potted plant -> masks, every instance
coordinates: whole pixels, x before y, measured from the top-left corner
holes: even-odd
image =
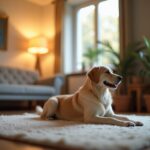
[[[144,48],[143,48],[141,52],[140,50],[139,57],[140,58],[142,65],[143,63],[143,68],[141,69],[141,73],[147,80],[150,76],[150,39],[149,39],[145,37],[144,36],[143,42],[144,40]],[[149,89],[150,85],[149,85],[150,83],[147,83],[148,84],[145,89],[144,92],[145,93],[144,96],[145,103],[147,111],[148,112],[150,112],[150,91]],[[148,80],[146,81],[148,82]]]
[[[114,102],[115,110],[118,112],[129,112],[130,110],[131,105],[130,102],[130,95],[129,97],[127,90],[126,92],[127,86],[128,78],[133,75],[132,68],[134,64],[138,57],[137,54],[137,52],[140,48],[141,50],[141,43],[137,42],[128,46],[126,50],[126,54],[124,58],[125,59],[121,59],[120,55],[114,50],[109,42],[100,42],[100,43],[102,46],[103,51],[107,52],[111,54],[110,57],[111,63],[112,63],[114,67],[116,72],[121,75],[123,76],[123,82],[120,87],[118,91],[114,94]],[[112,56],[113,54],[113,58]]]

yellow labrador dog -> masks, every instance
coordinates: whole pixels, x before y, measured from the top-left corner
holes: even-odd
[[[54,116],[59,119],[77,121],[82,121],[86,123],[101,124],[105,124],[123,126],[140,126],[144,125],[141,122],[129,120],[128,118],[122,116],[116,115],[114,113],[112,109],[112,98],[109,89],[116,89],[119,84],[120,84],[122,77],[118,75],[113,73],[111,69],[106,67],[100,66],[102,67],[95,67],[90,70],[87,74],[87,77],[85,82],[74,94],[68,95],[61,95],[52,97],[44,104],[44,108],[42,109],[41,107],[37,107],[37,113],[41,115],[41,118],[45,118],[54,117]]]

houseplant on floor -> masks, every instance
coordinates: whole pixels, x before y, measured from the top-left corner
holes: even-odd
[[[119,54],[113,49],[109,42],[100,42],[100,43],[102,46],[103,51],[108,52],[112,55],[110,55],[112,65],[113,64],[115,71],[119,74],[123,76],[123,82],[120,87],[118,91],[115,93],[114,98],[114,102],[115,110],[118,112],[129,112],[130,110],[131,105],[130,104],[130,96],[128,94],[127,90],[127,86],[128,78],[132,75],[133,75],[132,69],[135,62],[138,57],[137,54],[138,49],[141,49],[141,44],[138,43],[140,42],[137,42],[128,46],[126,50],[126,54],[124,58],[122,60]],[[112,56],[113,54],[113,58]]]
[[[148,80],[150,76],[150,39],[146,37],[144,37],[143,41],[144,45],[144,49],[143,47],[142,51],[140,51],[139,56],[139,60],[140,58],[142,65],[143,63],[143,69],[142,67],[141,73],[145,78],[147,82],[146,82],[147,84],[146,88],[145,86],[144,94],[145,92],[144,97],[145,103],[147,111],[148,112],[150,112],[150,89],[149,91],[150,87],[150,83],[148,83],[149,80]]]

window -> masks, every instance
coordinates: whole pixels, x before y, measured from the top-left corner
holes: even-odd
[[[100,46],[97,41],[109,41],[113,48],[119,53],[119,46],[120,48],[119,41],[119,0],[99,0],[93,1],[93,0],[86,2],[83,0],[84,4],[83,4],[67,7],[66,11],[66,15],[64,27],[64,43],[63,47],[64,51],[63,55],[64,60],[63,69],[65,73],[73,72],[82,70],[83,65],[82,67],[83,62],[86,62],[84,57],[83,56],[84,53],[90,48],[97,48]],[[110,62],[107,56],[105,58],[103,55],[97,58],[97,60],[96,65],[109,64]]]
[[[83,55],[85,51],[89,48],[99,47],[99,44],[95,42],[98,41],[109,41],[114,49],[118,52],[119,52],[119,5],[119,1],[117,0],[105,0],[107,1],[102,1],[98,3],[94,4],[90,4],[90,5],[79,8],[76,12],[77,19],[76,22],[76,34],[77,32],[76,41],[76,54],[75,67],[73,67],[77,70],[81,70],[84,59]],[[102,56],[98,58],[97,63],[98,64],[108,64],[110,63],[108,57],[106,57]]]
[[[93,5],[92,5],[79,9],[79,11],[77,13],[77,38],[76,42],[77,40],[76,46],[77,44],[76,48],[77,46],[76,53],[76,61],[77,65],[76,67],[78,68],[75,68],[79,70],[81,69],[81,65],[83,61],[84,58],[83,57],[84,52],[90,47],[94,47],[95,43],[94,39],[95,35],[94,24],[94,20],[95,6]]]
[[[109,41],[114,49],[115,50],[119,53],[119,7],[118,0],[108,0],[106,1],[100,2],[98,5],[98,40],[101,41]],[[100,57],[99,60],[101,64],[108,64],[110,63],[108,57]]]

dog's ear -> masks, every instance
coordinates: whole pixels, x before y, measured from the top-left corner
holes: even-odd
[[[100,67],[95,67],[91,69],[87,74],[91,81],[95,82],[96,83],[100,82],[99,81],[100,73]]]

